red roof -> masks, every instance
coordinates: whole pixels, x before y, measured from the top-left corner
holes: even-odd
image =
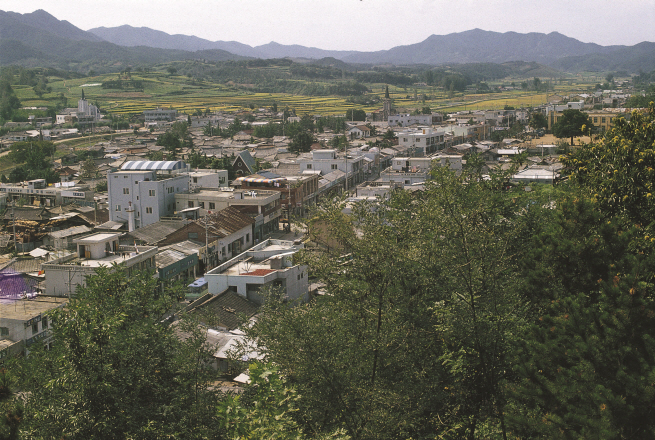
[[[264,276],[268,274],[277,271],[274,269],[257,269],[251,272],[243,273],[240,275],[247,275],[260,276]]]

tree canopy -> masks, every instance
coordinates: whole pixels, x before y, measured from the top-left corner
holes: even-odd
[[[575,109],[568,109],[563,111],[562,115],[552,127],[552,131],[555,136],[559,138],[570,138],[571,145],[573,145],[573,138],[577,136],[581,136],[590,132],[593,125],[587,114]]]

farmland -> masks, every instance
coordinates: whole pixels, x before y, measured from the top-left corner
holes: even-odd
[[[278,109],[294,109],[298,115],[307,114],[342,115],[350,108],[362,109],[368,112],[381,109],[386,84],[376,83],[364,84],[368,91],[361,101],[347,96],[328,95],[312,96],[305,94],[260,91],[268,87],[248,83],[222,82],[157,71],[98,75],[73,79],[48,77],[50,90],[39,98],[30,86],[15,85],[14,89],[23,106],[50,106],[64,102],[72,107],[81,96],[83,90],[87,99],[96,104],[105,112],[120,115],[137,114],[156,107],[172,107],[181,112],[190,114],[200,110],[235,112],[253,108],[270,107],[276,102]],[[584,91],[591,85],[588,78],[580,78],[553,81],[548,92],[523,90],[517,87],[500,92],[483,93],[446,90],[442,87],[428,86],[420,82],[409,85],[389,85],[389,92],[396,108],[402,111],[410,111],[428,106],[434,111],[451,111],[485,109],[501,109],[506,106],[519,107],[531,107],[545,103],[551,94],[567,94],[572,91]],[[266,77],[272,75],[287,86],[301,90],[326,90],[347,82],[339,79],[296,79],[292,77],[279,80],[280,75],[292,76],[283,69],[266,66],[259,68],[250,68],[247,73],[260,81],[274,82]],[[127,89],[103,88],[101,83],[122,80],[141,84],[140,88]],[[492,87],[513,82],[520,83],[521,78],[506,78],[488,84]]]

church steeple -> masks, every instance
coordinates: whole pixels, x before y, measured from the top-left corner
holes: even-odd
[[[82,88],[82,94],[81,99],[84,100],[85,98],[84,91]]]
[[[390,99],[389,93],[389,89],[387,84],[385,92],[385,99]]]

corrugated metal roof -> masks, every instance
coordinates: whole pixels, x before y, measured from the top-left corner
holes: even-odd
[[[127,161],[121,168],[121,170],[156,170],[169,171],[186,168],[186,163],[182,161]]]

